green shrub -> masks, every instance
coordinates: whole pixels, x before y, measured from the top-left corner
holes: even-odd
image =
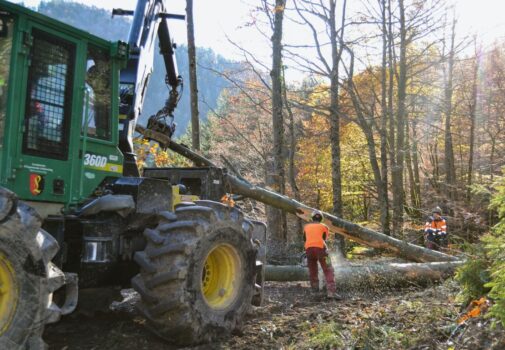
[[[456,277],[462,288],[462,295],[465,302],[475,299],[487,294],[493,303],[489,311],[489,316],[496,317],[505,327],[505,178],[501,177],[494,185],[495,192],[491,198],[490,210],[494,210],[497,214],[498,218],[498,222],[492,229],[490,233],[481,238],[480,242],[477,246],[477,250],[473,255],[457,272]]]
[[[485,287],[490,288],[489,297],[494,301],[489,313],[491,317],[493,316],[500,320],[503,326],[505,326],[505,235],[503,232],[503,227],[505,227],[505,218],[502,217],[497,226],[502,226],[492,231],[494,231],[492,235],[486,236],[483,240],[485,243],[487,254],[489,255],[491,262],[489,269],[490,277],[490,281],[484,285]],[[503,205],[505,208],[505,201]]]
[[[483,253],[482,251],[479,258],[474,259],[470,259],[461,267],[456,271],[456,278],[462,289],[459,298],[462,302],[466,304],[473,300],[478,299],[489,292],[490,288],[485,286],[490,280],[489,271],[488,273],[489,262],[483,258],[482,259]]]
[[[463,287],[463,293],[466,293],[468,298],[477,298],[480,292],[484,292],[489,288],[488,297],[492,299],[493,304],[489,310],[489,316],[496,317],[505,327],[505,178],[501,177],[494,185],[495,192],[491,199],[490,209],[496,211],[498,218],[498,223],[492,228],[491,233],[483,237],[481,241],[484,245],[484,252],[479,254],[477,259],[473,259],[464,265],[467,267],[458,272],[458,278]]]

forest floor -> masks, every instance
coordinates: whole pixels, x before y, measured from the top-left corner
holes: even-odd
[[[356,292],[344,292],[342,301],[330,301],[321,296],[312,294],[307,282],[266,282],[264,306],[255,308],[248,317],[241,331],[218,343],[209,344],[191,349],[280,349],[284,350],[307,349],[469,349],[505,349],[505,331],[500,327],[491,330],[490,320],[481,317],[470,319],[465,327],[456,328],[461,305],[456,304],[457,284],[450,280],[442,284],[425,288],[413,287],[401,290]],[[57,323],[46,328],[45,339],[50,349],[61,350],[105,349],[109,350],[130,349],[177,349],[150,333],[143,318],[135,312],[134,303],[139,299],[134,291],[123,291],[126,300],[114,304],[110,313],[99,314],[92,318],[81,315],[70,316]]]

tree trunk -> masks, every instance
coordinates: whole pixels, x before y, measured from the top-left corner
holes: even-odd
[[[191,112],[192,143],[192,148],[195,150],[200,150],[200,127],[199,122],[198,99],[197,74],[196,71],[196,50],[194,33],[193,14],[193,0],[186,0],[186,13],[187,29],[188,51],[189,73],[190,90]]]
[[[491,140],[490,162],[490,181],[493,182],[494,180],[495,165],[494,164],[495,160],[496,144],[496,137],[492,137]]]
[[[284,123],[283,112],[282,89],[282,50],[283,18],[286,0],[275,0],[273,35],[271,39],[272,43],[272,68],[270,74],[272,82],[272,118],[273,146],[272,155],[273,157],[272,168],[268,185],[280,194],[285,194],[285,177],[283,152],[284,144]],[[268,213],[268,224],[270,231],[275,238],[282,242],[286,242],[286,217],[284,213],[274,208],[269,208]]]
[[[340,148],[340,129],[339,106],[338,96],[339,92],[339,71],[340,55],[337,41],[336,22],[336,0],[331,0],[329,9],[330,39],[332,54],[332,69],[330,77],[330,137],[331,147],[332,169],[333,212],[334,214],[341,217],[342,215],[342,196]]]
[[[462,262],[436,262],[434,263],[382,263],[362,265],[342,265],[334,266],[334,272],[336,284],[339,290],[361,291],[426,285],[451,277],[454,273],[456,268],[462,265]],[[266,265],[265,272],[265,280],[270,281],[309,281],[308,268],[294,265],[286,266]]]
[[[455,29],[456,21],[454,18],[452,28],[450,49],[448,59],[447,77],[444,92],[445,106],[444,110],[445,114],[445,128],[444,165],[446,176],[447,193],[450,198],[454,199],[455,195],[455,182],[456,178],[455,171],[454,154],[452,136],[451,125],[452,113],[453,81],[454,59]]]
[[[398,223],[395,224],[395,215],[394,210],[397,199],[395,196],[396,189],[394,185],[397,181],[398,174],[397,167],[397,153],[396,137],[397,121],[394,117],[394,87],[395,65],[393,50],[394,41],[393,36],[393,28],[392,24],[393,20],[392,7],[391,0],[388,0],[388,62],[389,79],[388,90],[388,106],[389,128],[389,158],[391,173],[391,180],[392,184],[391,187],[393,194],[393,204],[392,233],[396,235]]]
[[[394,253],[409,260],[421,262],[446,261],[453,261],[458,259],[440,252],[427,249],[383,234],[342,219],[331,214],[327,213],[323,213],[325,218],[324,223],[328,226],[330,231],[361,244],[375,248],[391,250]],[[314,209],[284,196],[250,184],[228,174],[226,180],[233,193],[242,195],[276,207],[289,213],[294,213],[309,222],[310,216]]]
[[[388,116],[387,99],[387,44],[388,40],[387,31],[386,0],[382,0],[382,38],[383,42],[382,53],[381,80],[381,119],[380,142],[381,179],[378,189],[378,199],[380,211],[380,221],[383,232],[388,235],[390,234],[390,221],[389,210],[388,187],[388,168],[387,145],[387,120]]]
[[[410,119],[406,118],[406,141],[405,145],[406,151],[406,164],[408,172],[410,196],[410,216],[420,217],[420,198],[417,192],[417,188],[415,175],[415,171],[413,148],[410,143],[410,129],[411,131],[409,120]]]
[[[438,156],[438,144],[435,140],[434,144],[431,144],[428,146],[430,155],[430,161],[432,165],[432,174],[433,182],[432,180],[433,189],[438,190],[436,191],[440,190],[440,185],[439,187],[440,181],[439,161]]]
[[[284,105],[285,105],[289,120],[289,139],[290,145],[289,149],[288,172],[288,177],[290,186],[293,196],[295,200],[300,201],[300,192],[296,182],[295,161],[296,150],[297,146],[297,142],[295,130],[295,124],[294,115],[289,102],[287,94],[287,87],[286,85],[284,67],[282,71],[283,99]],[[296,232],[296,237],[301,237],[301,233],[303,229],[303,224],[301,219],[297,217]]]
[[[344,0],[343,5],[342,24],[340,38],[337,34],[336,21],[336,0],[331,0],[329,12],[330,40],[332,56],[332,69],[330,75],[330,134],[331,154],[332,176],[333,212],[333,214],[339,217],[343,217],[342,194],[341,154],[340,141],[340,121],[339,96],[339,66],[342,54],[343,36],[345,20],[345,16],[346,0]],[[345,240],[340,237],[336,237],[337,244],[342,255],[345,250]]]
[[[474,69],[473,74],[472,91],[470,111],[470,124],[469,147],[469,157],[468,161],[467,182],[467,190],[466,197],[468,204],[471,200],[471,188],[473,181],[473,165],[474,155],[475,133],[477,102],[478,73],[479,67],[479,52],[476,52],[475,57]]]
[[[417,208],[416,201],[415,192],[413,184],[414,182],[413,167],[411,154],[410,149],[409,124],[407,119],[406,122],[405,145],[406,150],[405,157],[406,166],[408,181],[408,185],[410,197],[410,210]]]
[[[418,154],[417,137],[417,123],[415,118],[412,125],[412,134],[413,138],[412,147],[412,157],[414,168],[414,181],[415,181],[414,185],[417,201],[418,206],[420,209],[422,205],[421,194],[421,188],[419,164]]]
[[[407,45],[406,38],[407,33],[405,15],[405,8],[403,0],[399,0],[400,22],[400,53],[399,64],[398,89],[397,93],[398,97],[396,125],[397,123],[396,152],[396,166],[392,169],[393,185],[392,183],[393,193],[393,230],[396,235],[403,235],[404,196],[404,183],[403,179],[404,163],[405,114],[406,112],[406,83],[407,77],[406,73],[407,69],[406,54]]]

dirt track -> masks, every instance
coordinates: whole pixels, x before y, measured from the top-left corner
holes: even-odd
[[[453,283],[422,289],[413,288],[408,290],[383,292],[371,291],[368,295],[347,293],[342,301],[328,301],[324,298],[312,295],[306,283],[271,283],[267,284],[265,306],[255,309],[253,314],[247,320],[241,332],[222,342],[198,347],[193,349],[320,349],[448,349],[450,345],[458,349],[505,349],[505,333],[501,330],[493,332],[486,331],[475,322],[466,329],[459,330],[452,337],[453,343],[447,343],[454,329],[459,310],[454,301],[455,291]],[[150,333],[141,317],[134,312],[133,304],[136,296],[130,292],[126,301],[116,304],[113,312],[90,318],[83,316],[70,316],[57,324],[47,327],[45,338],[51,349],[65,350],[100,349],[176,349]]]

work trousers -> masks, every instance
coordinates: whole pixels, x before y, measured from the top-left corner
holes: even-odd
[[[330,259],[324,248],[310,247],[305,250],[306,252],[307,262],[309,270],[310,282],[312,288],[319,288],[318,269],[318,262],[320,264],[325,276],[327,288],[328,293],[335,293],[336,289],[333,268],[331,264],[326,261]]]
[[[436,250],[440,250],[440,248],[447,248],[448,246],[448,240],[447,233],[439,233],[434,230],[429,229],[425,233],[425,244],[428,249]]]

